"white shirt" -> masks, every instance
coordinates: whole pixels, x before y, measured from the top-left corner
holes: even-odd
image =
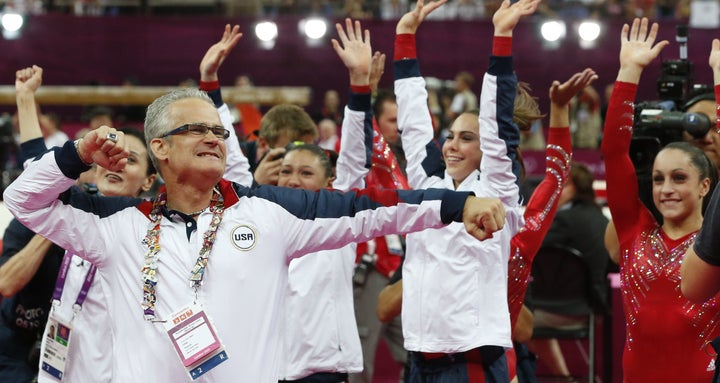
[[[60,302],[54,301],[51,315],[72,327],[70,346],[62,381],[80,383],[84,382],[103,383],[112,381],[112,356],[113,340],[110,314],[104,291],[107,289],[107,281],[100,272],[96,273],[85,300],[80,311],[74,312],[73,307],[92,263],[72,254],[72,259],[63,288]],[[60,382],[56,378],[42,369],[42,357],[37,381],[43,383]],[[49,323],[47,323],[42,337],[41,356],[46,352]]]
[[[322,251],[291,260],[288,271],[288,284],[285,304],[286,308],[281,338],[283,342],[278,380],[297,380],[319,372],[335,372],[352,373],[361,372],[363,368],[362,350],[354,313],[353,277],[356,255],[356,244],[354,243],[340,249]],[[366,95],[364,106],[366,111],[353,110],[346,106],[343,121],[343,146],[337,162],[337,178],[333,184],[335,189],[345,191],[363,186],[363,178],[368,169],[354,171],[347,167],[365,153],[363,139],[349,139],[354,135],[363,134],[364,129],[372,129],[372,125],[365,112],[370,112],[370,96]],[[350,104],[360,104],[354,101],[362,97],[352,94]],[[365,127],[365,120],[370,124]]]
[[[73,312],[74,303],[91,263],[73,255],[72,266],[68,270],[68,274],[63,289],[61,301],[54,305],[54,314],[66,323],[72,321],[72,337],[62,382],[87,382],[100,383],[112,381],[113,350],[114,338],[105,291],[109,291],[104,273],[98,270],[88,292],[81,311]],[[252,174],[250,174],[248,162],[242,153],[227,105],[223,104],[218,111],[224,126],[231,132],[227,140],[227,152],[226,177],[246,186],[250,186],[252,182]],[[56,378],[43,370],[41,359],[38,377],[38,383],[50,383],[59,382]],[[42,336],[41,355],[45,353],[47,345],[47,338]],[[49,323],[46,323],[43,336],[49,331]]]
[[[508,116],[498,115],[498,111],[513,111],[513,98],[499,95],[515,94],[516,81],[512,71],[511,61],[492,58],[490,68],[484,78],[479,120],[480,148],[483,153],[480,169],[474,171],[462,181],[457,190],[473,191],[477,197],[499,197],[506,209],[506,223],[503,229],[493,234],[493,238],[481,242],[468,234],[462,224],[455,223],[443,228],[426,230],[421,233],[409,234],[406,239],[407,247],[403,271],[402,323],[406,349],[412,351],[450,353],[461,352],[485,345],[512,347],[509,312],[507,300],[507,270],[510,251],[510,240],[524,224],[519,202],[519,191],[506,144],[499,136],[514,133],[519,141],[519,132],[516,126],[508,126]],[[427,108],[425,83],[414,60],[402,60],[395,63],[396,74],[395,87],[398,105],[398,126],[402,131],[402,139],[407,161],[408,180],[412,188],[436,188],[455,189],[452,178],[445,171],[439,148],[432,145],[434,132]],[[496,69],[502,75],[492,74]]]
[[[402,233],[443,226],[443,221],[460,220],[466,195],[444,193],[440,191],[400,191],[378,190],[361,193],[313,192],[272,187],[249,189],[222,181],[220,185],[226,207],[197,298],[213,321],[230,359],[201,377],[196,382],[277,382],[279,333],[287,284],[287,266],[290,260],[308,253],[329,249],[391,233]],[[72,144],[68,143],[59,151],[47,153],[29,166],[5,192],[4,199],[7,208],[27,227],[97,265],[108,281],[107,295],[114,337],[113,380],[120,382],[191,382],[161,324],[143,320],[141,267],[147,250],[142,241],[148,232],[150,203],[137,200],[101,197],[78,193],[56,197],[74,184],[76,176],[85,169]],[[191,287],[188,278],[202,244],[202,236],[210,224],[212,214],[206,211],[197,218],[197,229],[188,234],[188,223],[176,216],[161,219],[156,312],[160,320],[194,300],[195,292]],[[254,234],[251,244],[241,242],[236,235],[241,230],[251,230]]]

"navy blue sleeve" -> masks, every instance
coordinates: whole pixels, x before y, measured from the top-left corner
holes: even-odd
[[[506,144],[506,148],[508,155],[512,162],[512,170],[516,177],[516,183],[520,188],[520,180],[521,168],[517,153],[517,149],[519,145],[520,139],[519,129],[513,120],[515,99],[517,92],[517,78],[513,71],[513,62],[511,56],[491,56],[488,73],[497,76],[497,108],[496,115],[498,119],[499,136]]]
[[[106,217],[132,206],[136,206],[145,200],[140,198],[130,197],[122,197],[116,196],[110,197],[91,194],[85,192],[75,185],[59,196],[59,198],[64,204],[68,204],[77,209],[92,213],[102,218]]]
[[[434,139],[425,144],[426,155],[421,164],[428,178],[434,176],[440,178],[445,178],[445,163],[443,159],[440,144]],[[396,80],[421,76],[418,58],[408,59],[398,60],[394,62],[394,74]],[[426,113],[431,113],[429,109]]]
[[[416,57],[412,59],[406,59],[394,61],[394,79],[397,80],[413,77],[420,77],[421,75],[419,65],[419,61]]]
[[[350,91],[348,106],[349,109],[355,111],[365,112],[365,115],[363,123],[364,139],[365,155],[365,162],[364,167],[369,170],[372,166],[372,157],[374,133],[373,126],[373,119],[371,99],[371,94],[361,94]]]
[[[2,252],[0,255],[0,266],[1,266],[17,253],[25,247],[35,234],[35,233],[30,230],[23,225],[16,219],[12,219],[8,225],[3,235]]]
[[[29,140],[20,144],[20,163],[24,163],[26,161],[37,157],[48,151],[43,138],[39,137],[34,139]]]
[[[221,107],[224,103],[221,93],[221,91],[219,87],[218,89],[206,92],[208,95],[212,100],[216,108],[217,108]]]
[[[5,344],[0,344],[0,353],[8,352],[5,346],[12,348],[22,347],[21,342],[29,342],[28,345],[32,343],[43,330],[50,308],[50,302],[56,279],[64,253],[63,249],[53,244],[44,256],[36,272],[26,285],[13,296],[4,298],[0,304],[0,326],[11,330],[15,333],[14,337],[20,343]],[[3,249],[0,258],[0,267],[28,244],[35,234],[14,218],[7,227],[3,236]]]
[[[79,178],[80,174],[90,169],[91,167],[83,162],[80,158],[74,143],[73,141],[68,141],[61,147],[54,147],[51,149],[54,153],[57,164],[65,176],[72,179],[76,179]]]
[[[433,176],[444,179],[446,166],[442,156],[442,151],[440,146],[437,141],[433,139],[425,145],[426,156],[421,163],[423,169],[428,177]]]
[[[402,203],[419,204],[423,201],[441,200],[441,221],[446,224],[453,222],[461,222],[465,203],[468,196],[473,194],[469,192],[457,192],[445,189],[405,190],[396,190],[376,188],[370,188],[345,192],[323,189],[316,192],[308,190],[286,188],[268,185],[250,189],[234,184],[239,194],[251,195],[277,203],[290,213],[300,219],[352,217],[362,211],[375,209],[386,206],[395,206]]]

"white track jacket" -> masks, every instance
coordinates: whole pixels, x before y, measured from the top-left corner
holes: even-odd
[[[504,229],[493,234],[493,238],[480,242],[465,231],[463,224],[452,224],[444,228],[427,230],[407,236],[407,248],[403,271],[403,291],[402,318],[405,348],[410,351],[453,353],[488,345],[512,347],[507,294],[508,261],[510,253],[510,240],[524,224],[519,202],[519,189],[516,176],[513,172],[513,160],[519,140],[519,130],[512,122],[512,117],[517,81],[513,73],[511,57],[491,57],[490,66],[484,77],[481,96],[479,122],[480,148],[483,153],[480,169],[473,172],[460,184],[457,190],[474,192],[476,196],[499,198],[504,204],[507,216]],[[398,105],[398,123],[407,160],[407,173],[410,186],[416,189],[431,188],[455,189],[452,178],[446,173],[440,150],[436,142],[428,109],[425,82],[421,76],[417,58],[395,61],[395,89]]]
[[[225,212],[210,254],[203,284],[198,291],[198,299],[215,325],[230,359],[195,381],[202,382],[277,382],[279,334],[286,290],[289,260],[309,253],[333,248],[391,233],[404,233],[443,226],[452,221],[461,221],[463,208],[468,193],[454,193],[447,190],[397,191],[372,189],[346,193],[323,190],[316,192],[263,186],[252,190],[223,180],[218,185],[225,201]],[[141,306],[143,289],[141,268],[147,249],[142,243],[148,230],[152,203],[134,198],[117,198],[88,195],[70,188],[80,173],[88,169],[79,158],[72,141],[37,158],[4,193],[5,206],[27,227],[64,248],[94,263],[107,280],[106,293],[114,338],[113,379],[119,382],[186,382],[190,381],[161,324],[144,320]],[[195,293],[188,279],[202,244],[202,235],[210,224],[212,213],[206,211],[197,218],[197,229],[189,228],[181,218],[166,214],[161,221],[156,313],[161,320],[194,300]],[[252,233],[251,244],[239,238],[241,233]]]

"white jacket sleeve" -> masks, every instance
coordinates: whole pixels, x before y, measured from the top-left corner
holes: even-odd
[[[407,161],[406,171],[409,185],[416,189],[421,188],[444,187],[444,179],[445,168],[440,149],[434,138],[434,131],[430,112],[427,105],[427,93],[424,80],[420,75],[416,59],[407,59],[395,62],[395,90],[398,107],[398,127],[402,132],[402,143]]]
[[[119,197],[105,197],[90,195],[77,188],[73,188],[80,173],[88,169],[79,158],[72,142],[68,142],[61,148],[53,148],[38,159],[30,163],[26,169],[4,192],[4,202],[9,211],[26,227],[50,240],[59,246],[99,265],[104,263],[104,256],[108,246],[118,246],[116,240],[118,227],[129,229],[119,211],[136,211],[135,207],[142,200],[137,198]],[[129,206],[134,209],[126,210]]]
[[[232,123],[232,117],[226,103],[217,109],[224,127],[229,130],[230,136],[225,140],[226,146],[226,167],[224,177],[226,179],[248,187],[252,187],[253,177],[249,169],[249,162],[242,152],[236,132]]]
[[[480,167],[480,185],[484,191],[477,190],[478,195],[500,198],[504,205],[510,207],[519,207],[519,189],[516,175],[513,172],[513,159],[519,140],[519,130],[512,120],[515,95],[517,91],[517,81],[512,70],[512,57],[492,57],[490,67],[484,77],[480,103],[479,124],[480,146],[483,155]]]
[[[372,144],[373,140],[372,117],[370,110],[370,94],[362,95],[351,93],[349,105],[345,107],[341,133],[341,145],[336,167],[337,178],[333,184],[333,188],[343,191],[362,188],[365,186],[364,178],[367,174],[371,166]]]
[[[447,189],[399,190],[372,188],[342,192],[334,190],[322,189],[315,191],[266,186],[238,191],[250,197],[265,200],[267,204],[266,210],[278,211],[267,216],[278,220],[272,226],[282,228],[283,238],[289,247],[286,255],[290,258],[317,251],[338,248],[353,242],[360,242],[388,234],[404,234],[431,228],[438,228],[454,221],[460,223],[469,192],[455,192]],[[284,212],[276,210],[279,206]]]

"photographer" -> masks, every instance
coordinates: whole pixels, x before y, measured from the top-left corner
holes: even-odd
[[[714,128],[717,124],[715,95],[712,88],[706,87],[701,87],[690,92],[686,98],[681,110],[687,113],[699,114],[708,117],[711,127],[703,137],[699,138],[693,137],[689,132],[683,131],[683,138],[703,150],[708,157],[717,167],[720,162],[720,136]]]
[[[648,177],[653,160],[661,148],[671,142],[680,141],[688,141],[703,149],[713,162],[717,164],[719,157],[713,142],[714,133],[710,131],[715,122],[715,97],[712,89],[702,84],[696,84],[691,88],[694,76],[694,64],[687,59],[688,29],[686,25],[677,25],[676,41],[680,49],[680,60],[662,60],[660,76],[657,81],[658,91],[660,101],[640,102],[636,104],[634,109],[635,117],[630,152],[640,180],[643,184],[643,177]],[[649,196],[649,190],[643,190],[641,185],[641,198]],[[648,202],[649,198],[644,198],[644,202],[652,211],[654,207]],[[657,220],[661,218],[657,211],[653,211]]]
[[[642,71],[656,58],[668,41],[655,42],[659,26],[644,19],[634,19],[632,26],[624,25],[621,36],[620,67],[608,109],[602,151],[606,167],[608,203],[619,238],[621,286],[627,326],[625,349],[623,355],[623,375],[625,383],[642,382],[706,382],[711,380],[714,356],[705,352],[705,344],[720,334],[716,319],[720,313],[717,297],[701,305],[693,303],[676,293],[680,286],[680,267],[683,253],[689,248],[702,224],[702,202],[711,193],[717,179],[717,169],[702,151],[686,142],[673,142],[663,146],[652,163],[652,201],[662,217],[662,223],[658,222],[643,204],[639,196],[636,180],[638,175],[629,153],[633,130],[633,103]]]
[[[681,286],[683,295],[694,302],[702,302],[716,295],[720,290],[720,258],[718,250],[719,244],[717,238],[720,238],[717,234],[718,228],[717,210],[719,206],[720,192],[715,192],[712,198],[701,230],[693,247],[687,250],[681,270],[682,281]],[[716,93],[720,92],[720,40],[714,39],[709,60],[713,73]],[[718,135],[717,128],[707,135],[713,135],[714,142],[718,142]],[[718,108],[714,109],[718,114]]]

